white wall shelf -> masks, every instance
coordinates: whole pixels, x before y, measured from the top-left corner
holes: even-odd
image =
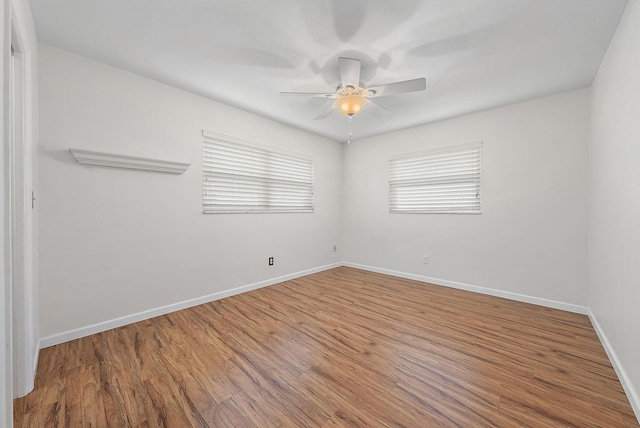
[[[178,174],[184,173],[191,164],[181,162],[169,161],[124,155],[91,151],[71,148],[68,150],[79,164],[108,167],[160,172]]]

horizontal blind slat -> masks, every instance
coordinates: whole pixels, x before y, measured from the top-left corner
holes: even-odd
[[[276,170],[289,171],[306,171],[312,168],[312,163],[288,163],[275,159],[261,159],[250,157],[246,157],[230,156],[225,153],[217,153],[203,156],[204,163],[215,162],[227,162],[237,166],[240,170],[242,167],[249,168],[254,168],[264,166],[268,166]]]

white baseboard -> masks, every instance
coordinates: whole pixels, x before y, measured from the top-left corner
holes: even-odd
[[[589,313],[587,307],[568,303],[531,296],[499,290],[478,286],[447,280],[380,268],[349,262],[344,262],[343,265],[349,267],[409,279],[457,289],[479,293],[537,305],[586,315]]]
[[[41,340],[38,340],[35,351],[34,352],[34,357],[32,371],[33,369],[33,376],[35,380],[35,378],[37,371],[39,359],[39,355],[41,347]]]
[[[640,422],[640,396],[634,387],[611,344],[593,312],[590,309],[588,314],[592,324],[607,354],[629,400],[639,424]]]
[[[158,316],[228,297],[293,279],[341,266],[343,264],[339,262],[332,264],[326,265],[246,285],[188,300],[152,309],[106,321],[82,327],[53,335],[40,339],[40,347],[41,349],[112,329]]]
[[[28,354],[26,359],[23,370],[21,366],[22,376],[18,376],[17,382],[13,384],[13,397],[15,398],[24,397],[34,389],[35,383],[36,372],[39,356],[39,340],[36,344],[36,348],[32,354],[30,359]]]
[[[572,312],[584,314],[588,314],[588,308],[571,304],[472,285],[446,280],[396,271],[348,262],[339,262],[278,277],[188,300],[90,325],[41,338],[39,344],[41,349],[140,321],[224,298],[275,284],[341,266],[346,266],[408,279],[480,293]]]
[[[30,381],[29,389],[27,393],[31,392],[34,388],[35,384],[35,378],[37,373],[37,369],[39,360],[40,346],[40,340],[38,340],[35,349],[33,353],[32,368],[31,366],[32,371],[32,375]]]
[[[603,330],[592,311],[587,307],[546,299],[472,285],[446,280],[380,268],[348,262],[344,262],[343,265],[354,268],[438,285],[509,299],[567,311],[581,314],[588,315],[597,334],[607,354],[629,400],[637,419],[640,423],[640,396],[635,389]]]
[[[39,339],[34,350],[32,360],[31,359],[32,364],[30,376],[25,382],[24,389],[18,391],[16,398],[25,396],[33,390],[35,385],[35,379],[38,365],[40,349],[40,342]]]
[[[599,338],[619,378],[639,422],[640,422],[640,398],[595,316],[588,307],[489,288],[436,278],[348,262],[338,262],[286,275],[180,302],[126,316],[53,335],[40,339],[33,370],[36,371],[39,350],[48,347],[140,321],[235,295],[337,267],[344,266],[447,287],[484,294],[571,312],[588,315]]]

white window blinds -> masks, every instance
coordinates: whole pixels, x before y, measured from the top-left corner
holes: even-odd
[[[481,210],[481,156],[482,142],[461,145],[441,148],[392,159],[389,163],[389,197],[390,213],[438,213],[479,214]]]
[[[265,149],[257,145],[231,137],[224,138],[219,135],[203,131],[203,213],[268,213],[313,212],[313,161]]]

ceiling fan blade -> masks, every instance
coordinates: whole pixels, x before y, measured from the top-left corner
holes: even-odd
[[[375,97],[386,96],[409,92],[420,91],[426,89],[426,78],[419,78],[410,80],[381,85],[368,88],[369,92],[368,98]]]
[[[391,111],[377,102],[371,99],[368,99],[367,107],[375,117],[382,117],[388,115]]]
[[[341,83],[343,88],[346,88],[348,86],[352,86],[355,88],[359,87],[360,81],[361,62],[356,59],[341,57],[338,58],[340,71]]]
[[[336,110],[334,106],[334,102],[329,102],[331,103],[326,103],[326,104],[320,114],[313,119],[315,120],[319,120],[327,118],[330,115]]]
[[[282,96],[296,96],[315,97],[319,97],[334,98],[336,94],[330,93],[314,93],[292,92],[280,92],[281,97]]]

